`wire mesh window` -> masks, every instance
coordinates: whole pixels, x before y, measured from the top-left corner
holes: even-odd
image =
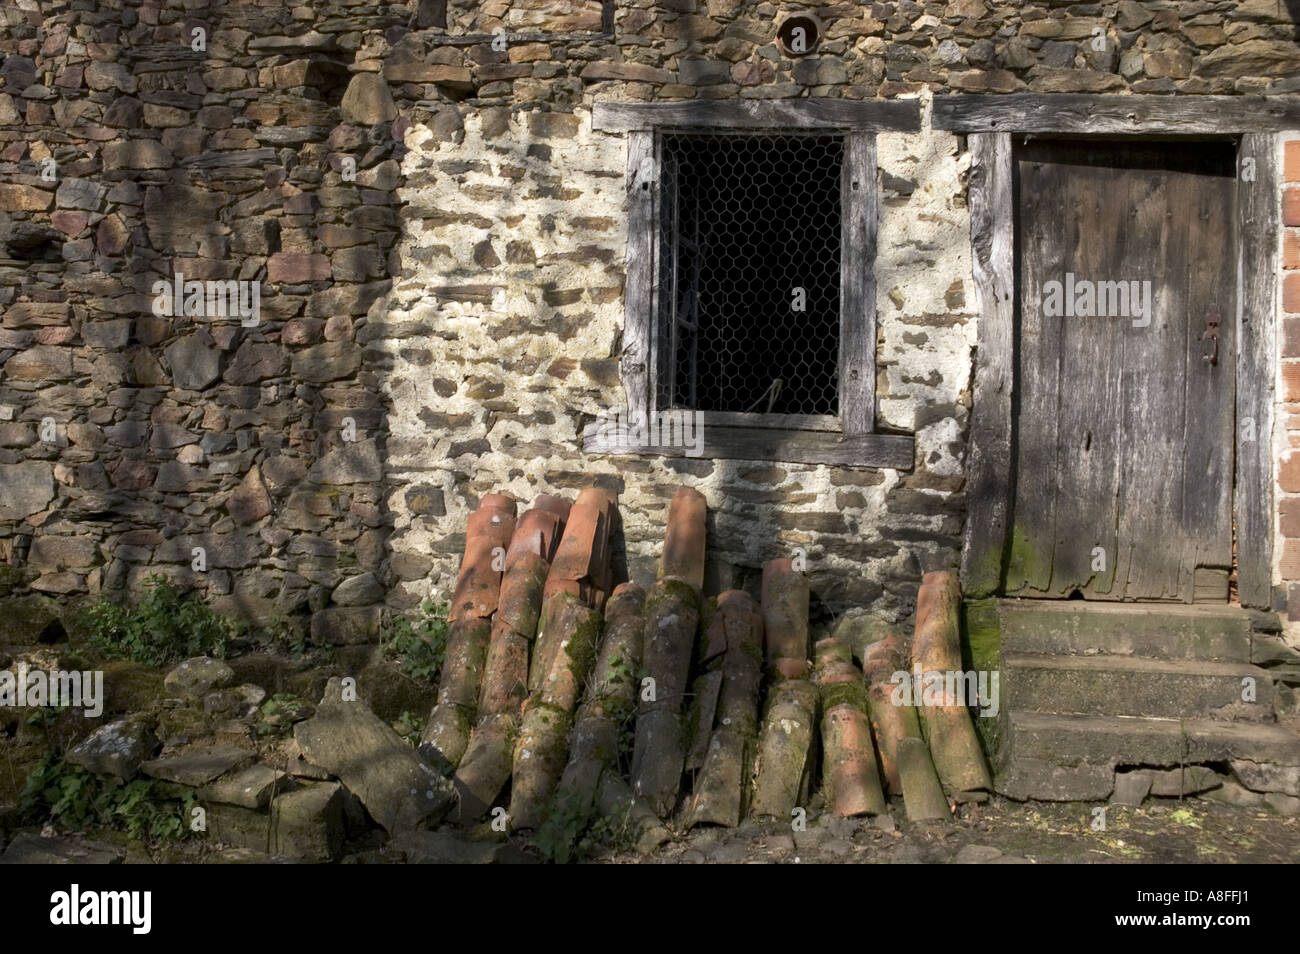
[[[786,134],[664,134],[661,141],[662,203],[660,211],[658,405],[695,410],[803,415],[839,415],[839,389],[842,136]]]

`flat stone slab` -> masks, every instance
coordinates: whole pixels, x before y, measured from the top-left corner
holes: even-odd
[[[168,672],[164,679],[164,688],[169,694],[195,700],[200,699],[212,690],[224,688],[234,680],[234,670],[221,660],[201,656],[187,659]]]
[[[149,777],[196,787],[204,786],[241,765],[253,760],[257,756],[253,752],[231,745],[218,745],[194,749],[179,755],[170,756],[144,763],[140,768]]]
[[[357,796],[375,821],[391,833],[441,819],[450,810],[454,797],[454,785],[431,767],[361,700],[343,701],[341,679],[331,678],[314,717],[295,726],[295,739],[308,760],[335,775]]]
[[[17,834],[0,858],[0,864],[119,864],[123,862],[126,853],[124,849],[75,838],[62,836],[46,838],[26,832]]]
[[[1113,655],[1082,656],[1006,653],[1003,657],[1003,703],[1010,711],[1107,716],[1199,719],[1208,718],[1266,722],[1273,718],[1272,695],[1273,684],[1266,670],[1247,664],[1182,660],[1165,660]],[[1242,701],[1244,678],[1254,679],[1257,694],[1251,702]]]
[[[1135,771],[1135,772],[1116,773],[1114,791],[1110,800],[1112,804],[1134,807],[1139,807],[1151,792],[1153,781],[1152,776],[1145,772]]]
[[[125,719],[102,726],[97,729],[68,752],[67,761],[100,775],[112,775],[124,781],[129,780],[137,774],[143,761],[152,755],[159,742],[148,725],[137,719]]]
[[[228,804],[258,810],[265,808],[269,803],[274,789],[286,790],[292,783],[285,773],[264,764],[258,763],[223,776],[203,786],[197,794],[202,801]]]

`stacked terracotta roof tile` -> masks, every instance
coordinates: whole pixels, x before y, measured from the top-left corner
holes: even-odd
[[[513,499],[488,494],[469,518],[462,566],[452,600],[448,647],[437,700],[421,744],[425,753],[454,775],[462,824],[481,820],[510,786],[508,821],[514,829],[538,829],[558,807],[566,818],[589,819],[599,812],[630,822],[641,847],[649,850],[671,836],[661,823],[682,808],[682,823],[734,826],[749,814],[789,819],[806,805],[819,766],[828,809],[846,817],[886,811],[886,793],[902,795],[909,817],[918,821],[950,818],[950,801],[980,800],[991,786],[969,713],[959,702],[926,710],[923,724],[912,704],[899,704],[897,674],[912,662],[924,672],[960,670],[957,582],[951,574],[928,574],[920,591],[913,652],[894,634],[865,648],[859,670],[846,641],[830,637],[817,641],[815,675],[809,660],[809,586],[789,559],[772,560],[763,567],[761,604],[739,589],[704,600],[707,506],[698,491],[680,488],[669,504],[660,576],[649,592],[629,582],[613,587],[611,548],[618,518],[615,498],[604,490],[587,488],[572,503],[542,495],[518,521]],[[629,778],[620,741],[636,719]]]

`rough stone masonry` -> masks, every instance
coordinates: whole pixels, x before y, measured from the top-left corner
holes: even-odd
[[[318,642],[366,641],[384,614],[451,590],[467,515],[486,492],[569,495],[591,482],[618,491],[629,575],[647,582],[672,491],[684,483],[709,500],[712,589],[743,585],[764,561],[804,547],[814,596],[830,612],[870,604],[888,616],[908,613],[923,569],[951,562],[960,548],[974,322],[964,137],[936,131],[879,135],[877,426],[916,435],[915,467],[904,471],[703,459],[597,458],[581,451],[582,424],[626,401],[619,375],[626,240],[626,137],[592,130],[595,100],[920,98],[948,92],[1130,92],[1174,95],[1294,93],[1300,85],[1300,55],[1289,5],[1273,0],[1063,3],[979,0],[848,4],[681,0],[598,3],[543,0],[275,3],[91,0],[17,0],[0,9],[0,523],[0,596],[95,595],[134,589],[155,572],[195,585],[230,613],[308,620]],[[154,313],[152,287],[177,275],[198,282],[261,282],[258,323]],[[781,15],[809,9],[825,28],[815,54],[791,59],[775,43]]]

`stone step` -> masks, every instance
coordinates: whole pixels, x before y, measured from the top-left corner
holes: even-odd
[[[1079,656],[1012,653],[1003,656],[1003,695],[1005,707],[1011,712],[1173,718],[1200,718],[1233,721],[1271,721],[1273,717],[1273,681],[1265,670],[1247,663],[1168,660],[1118,655]],[[1243,701],[1247,678],[1253,681],[1254,701]]]
[[[1220,605],[1132,604],[1085,601],[1059,601],[1004,599],[997,603],[1003,652],[1012,653],[1101,654],[1250,663],[1253,625],[1276,629],[1276,619],[1261,613]]]
[[[1203,719],[1186,720],[1109,716],[1057,715],[1021,712],[1009,714],[1007,728],[995,767],[995,786],[998,792],[1012,798],[1048,800],[1095,800],[1108,798],[1113,789],[1116,766],[1170,767],[1204,763],[1229,763],[1238,771],[1250,767],[1255,775],[1267,772],[1294,779],[1300,769],[1300,731],[1272,723],[1232,723]]]

